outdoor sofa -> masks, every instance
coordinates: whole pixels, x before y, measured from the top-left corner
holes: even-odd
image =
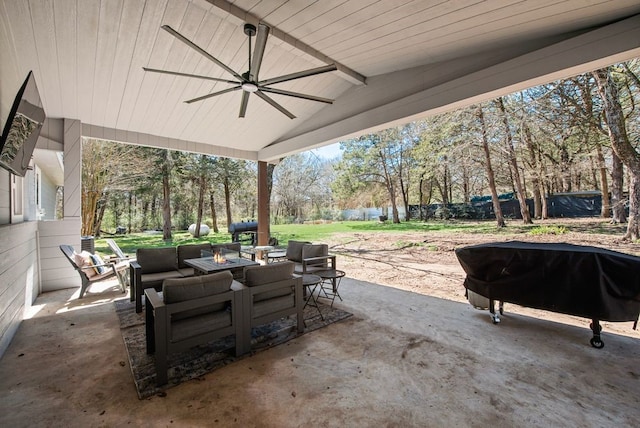
[[[145,307],[146,325],[147,353],[154,354],[158,386],[167,383],[167,355],[181,351],[210,342],[215,339],[234,335],[236,355],[247,354],[251,349],[251,332],[252,328],[295,314],[298,332],[304,332],[303,310],[304,306],[302,278],[293,274],[293,262],[284,262],[275,264],[245,267],[245,284],[235,281],[230,271],[190,277],[164,279],[161,294],[153,288],[148,288],[144,291],[147,303]]]
[[[239,243],[215,244],[204,243],[200,244],[194,244],[180,245],[176,247],[152,248],[141,248],[136,251],[136,261],[131,261],[129,265],[130,269],[131,291],[130,299],[136,302],[136,313],[142,312],[142,297],[146,288],[154,288],[159,291],[165,279],[192,277],[195,269],[186,265],[184,261],[188,259],[200,258],[203,251],[216,252],[222,249],[230,251],[237,252],[239,257],[241,247]],[[232,272],[236,278],[241,278],[242,270],[238,272]]]

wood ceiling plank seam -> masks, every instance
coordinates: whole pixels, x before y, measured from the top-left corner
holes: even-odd
[[[151,90],[159,76],[153,76],[152,73],[143,73],[137,74],[138,70],[134,70],[133,76],[137,76],[137,80],[129,79],[130,85],[125,91],[125,95],[123,101],[123,106],[130,110],[121,109],[123,113],[118,122],[128,129],[131,123],[138,123],[139,117],[145,111],[149,102]],[[160,27],[167,12],[168,4],[169,0],[165,0],[164,4],[157,2],[152,3],[155,8],[151,9],[147,8],[149,2],[145,6],[145,13],[142,19],[142,27],[139,32],[145,37],[138,40],[134,57],[140,59],[139,67],[148,66],[152,57],[157,53],[158,43]]]
[[[145,2],[143,12],[140,18],[140,22],[136,36],[135,44],[123,94],[116,122],[118,127],[125,129],[129,129],[132,117],[135,110],[138,98],[143,88],[146,74],[141,68],[147,65],[149,58],[155,44],[167,1],[162,2]]]
[[[233,102],[237,102],[237,109],[239,109],[240,99],[237,95],[237,91],[232,93],[223,95],[201,102],[195,114],[190,118],[185,127],[185,130],[191,129],[195,129],[195,119],[199,116],[205,118],[209,118],[215,116],[215,110],[220,107],[224,109],[228,109],[232,108],[236,111],[236,107],[231,107]],[[226,64],[235,62],[235,58],[242,54],[246,41],[243,37],[238,37],[238,28],[229,31],[229,35],[223,48],[221,48],[221,53],[231,52],[233,56],[227,54],[222,62]],[[242,71],[236,70],[238,72],[242,73]],[[216,56],[219,60],[221,58]]]
[[[330,30],[326,30],[327,27],[334,24],[338,20],[346,17],[355,16],[360,8],[365,7],[364,3],[360,1],[347,0],[333,9],[329,10],[320,16],[306,23],[303,28],[306,31],[302,32],[301,28],[296,28],[295,31],[296,35],[299,39],[312,46],[316,46],[317,39],[316,35],[332,31]]]
[[[294,45],[299,49],[312,55],[328,64],[335,63],[342,76],[354,84],[364,84],[366,81],[366,77],[343,64],[338,63],[321,52],[283,32],[273,25],[271,34],[276,37],[289,43]],[[225,10],[231,15],[242,18],[246,21],[251,22],[259,21],[258,16],[263,16],[265,15],[253,15],[238,7],[223,0],[207,0],[212,4]],[[269,22],[265,22],[268,26]]]
[[[284,31],[293,35],[297,38],[302,40],[306,34],[293,34],[299,31],[304,31],[311,22],[325,19],[325,16],[335,9],[341,6],[349,0],[325,0],[315,3],[306,8],[295,16],[292,16],[276,24],[280,28]]]
[[[433,51],[441,47],[446,52],[456,51],[462,54],[476,52],[481,48],[474,46],[469,46],[468,41],[482,44],[484,39],[497,40],[504,40],[503,43],[494,42],[492,46],[484,48],[488,50],[503,48],[514,43],[518,43],[518,39],[525,40],[531,38],[531,32],[527,31],[528,27],[539,28],[540,21],[549,27],[553,27],[557,24],[566,24],[570,22],[583,22],[584,17],[572,19],[576,14],[572,12],[560,12],[551,11],[545,15],[535,19],[530,18],[520,19],[514,24],[511,19],[515,14],[500,20],[506,26],[497,26],[493,20],[493,26],[483,33],[477,31],[482,25],[475,26],[476,33],[470,34],[465,37],[460,37],[462,33],[471,31],[466,28],[455,35],[456,39],[452,41],[446,41],[447,36],[433,37],[431,41],[439,40],[442,42],[432,46]],[[392,62],[411,54],[411,48],[422,45],[419,41],[409,46],[395,49],[391,56],[385,56],[385,61]],[[524,15],[537,12],[541,9],[556,6],[553,2],[549,1],[546,6],[536,8],[520,14]],[[453,59],[452,57],[433,56],[433,61],[437,61]],[[468,47],[460,49],[451,48],[455,43]],[[591,14],[592,16],[601,15],[602,10]],[[517,32],[527,34],[519,38]],[[579,28],[579,24],[572,27]]]
[[[293,17],[297,15],[314,4],[318,2],[318,0],[308,0],[304,1],[288,1],[282,4],[271,12],[263,16],[263,19],[271,22],[274,26],[278,27],[281,22],[288,18]]]
[[[166,97],[166,101],[163,105],[159,115],[156,116],[155,121],[154,128],[158,129],[160,133],[164,133],[168,132],[168,128],[175,130],[174,123],[175,120],[174,115],[176,111],[183,104],[181,98],[183,96],[185,87],[188,83],[187,80],[194,80],[186,78],[174,76],[170,81]],[[199,8],[197,9],[203,13],[198,14],[198,18],[193,20],[198,22],[191,39],[197,46],[202,46],[204,42],[210,42],[212,34],[201,31],[207,16],[207,12]],[[199,61],[203,56],[199,53],[185,46],[184,49],[184,55],[177,66],[171,70],[187,70],[188,64]]]
[[[64,1],[62,2],[58,1],[53,8],[53,15],[56,38],[55,36],[58,68],[60,75],[61,99],[62,108],[61,113],[61,117],[70,118],[74,118],[78,117],[78,104],[77,83],[78,79],[77,38],[76,26],[77,16],[77,9],[75,3]],[[69,25],[70,21],[73,25]]]
[[[378,14],[377,10],[381,7],[384,11],[394,7],[394,3],[383,0],[377,0],[366,2],[351,2],[346,9],[339,11],[332,21],[306,36],[305,42],[312,45],[321,51],[325,47],[329,46],[334,42],[324,42],[328,38],[335,38],[336,35],[341,34],[347,29],[351,28],[358,23],[365,21]]]
[[[189,78],[185,78],[187,84],[183,92],[180,97],[181,101],[191,98],[196,94],[212,93],[215,85],[208,84],[200,79]],[[203,56],[200,59],[197,63],[193,73],[222,78],[225,71],[221,69]],[[211,21],[209,25],[218,24],[212,34],[207,46],[208,47],[217,45],[215,41],[222,38],[223,29],[225,22],[214,15],[208,14],[205,18]],[[184,135],[184,133],[189,117],[193,116],[189,107],[182,105],[180,116],[175,121],[175,128],[179,135]],[[215,67],[215,72],[211,70]]]
[[[10,57],[4,57],[0,64],[0,79],[3,83],[5,92],[7,89],[11,93],[17,93],[26,76],[26,72],[22,71],[30,69],[20,63],[18,52],[15,50],[18,45],[16,41],[15,36],[11,30],[11,22],[6,2],[1,2],[0,6],[0,35],[4,36],[0,40],[0,52],[10,52]],[[0,119],[3,129],[14,99],[10,97],[3,97],[3,103],[0,107]],[[34,71],[34,76],[38,85],[39,77]]]
[[[233,5],[243,10],[250,14],[257,16],[265,16],[280,8],[283,4],[288,2],[288,0],[261,0],[257,2],[253,1],[248,1],[243,4],[241,2],[237,2]]]
[[[109,94],[111,78],[114,67],[114,63],[117,47],[117,35],[120,27],[123,5],[123,0],[101,1],[100,16],[97,44],[97,63],[94,72],[94,94],[90,122],[103,124],[106,116],[106,106]],[[117,20],[109,18],[118,16]]]
[[[96,60],[97,52],[97,44],[100,15],[100,0],[94,0],[92,1],[82,1],[77,3],[78,17],[84,17],[76,20],[76,33],[83,36],[77,38],[78,48],[77,60],[78,72],[78,117],[73,119],[79,119],[85,123],[92,123],[91,118],[91,113],[93,105]]]
[[[443,25],[431,27],[428,31],[407,37],[397,33],[391,34],[384,37],[388,40],[380,46],[379,42],[383,39],[378,39],[376,45],[378,47],[377,52],[380,57],[386,58],[389,53],[395,53],[400,50],[405,46],[419,46],[423,40],[428,40],[431,46],[436,40],[446,37],[451,37],[451,33],[457,38],[457,32],[456,28],[461,25],[463,29],[465,28],[461,22],[473,19],[477,22],[486,22],[486,16],[478,15],[474,16],[470,16],[451,24],[448,26]],[[348,57],[348,61],[352,61],[357,62],[367,56],[362,53],[366,51],[366,45],[361,52],[353,49],[354,54]],[[442,34],[441,30],[446,28],[446,34]],[[394,57],[401,57],[397,53]],[[484,12],[489,14],[492,12]],[[342,55],[336,55],[339,57]]]
[[[48,0],[45,2],[40,1],[36,4],[29,0],[29,8],[32,20],[31,21],[34,31],[35,49],[41,72],[40,80],[43,86],[49,88],[48,94],[52,95],[46,100],[48,111],[55,116],[62,114],[62,92],[60,86],[60,74],[58,68],[58,63],[56,57],[57,50],[55,28],[53,20],[53,0]]]
[[[149,53],[150,62],[146,65],[165,70],[166,61],[173,51],[174,45],[182,43],[161,29],[161,25],[167,24],[175,28],[179,26],[186,12],[188,4],[181,0],[169,0],[164,9],[163,14],[156,31],[156,39],[153,46],[153,50]],[[144,124],[149,111],[157,102],[158,87],[165,76],[160,76],[154,73],[144,73],[143,82],[143,87],[140,91],[140,96],[136,99],[136,103],[131,121],[133,123],[140,123]],[[144,132],[152,134],[154,130],[148,125],[138,131]]]
[[[171,90],[175,82],[180,77],[173,75],[160,75],[155,88],[150,105],[145,114],[144,120],[150,131],[159,134],[164,125],[166,118],[165,109],[175,105],[174,100],[170,98]],[[188,39],[192,39],[196,33],[200,25],[205,13],[200,7],[194,7],[190,2],[180,16],[180,22],[176,27],[172,27]],[[194,50],[175,37],[167,34],[164,39],[170,38],[170,50],[167,55],[163,58],[163,64],[159,69],[168,70],[180,70],[185,58]]]
[[[374,40],[371,36],[374,32],[377,36],[376,40],[383,34],[387,34],[404,31],[417,25],[419,27],[433,18],[434,11],[437,15],[437,6],[442,6],[446,0],[436,4],[427,3],[417,0],[417,3],[405,3],[405,5],[386,11],[367,21],[359,23],[348,28],[347,31],[342,32],[338,35],[332,36],[316,42],[319,49],[323,47],[323,42],[329,47],[333,55],[345,55],[343,51],[353,49],[354,46],[363,46]]]
[[[419,38],[430,41],[429,34],[435,32],[438,34],[442,32],[441,30],[446,29],[447,33],[455,32],[454,25],[462,25],[461,22],[466,22],[470,19],[477,19],[485,13],[491,13],[494,9],[483,9],[490,6],[486,3],[476,3],[460,10],[442,9],[443,14],[436,17],[430,15],[427,20],[418,19],[419,16],[413,17],[412,22],[363,43],[354,45],[347,49],[343,49],[339,52],[332,52],[335,56],[358,60],[358,56],[363,56],[365,52],[369,52],[371,48],[366,45],[375,45],[377,54],[385,53],[394,49],[397,44],[401,44],[410,38]],[[450,22],[445,18],[449,16],[455,16],[455,22]],[[490,3],[495,8],[501,8],[498,2]],[[437,25],[428,25],[428,23],[432,23]],[[482,15],[477,13],[482,11]],[[423,28],[429,28],[424,31]]]
[[[107,101],[106,114],[104,122],[106,126],[117,128],[118,119],[122,103],[121,103],[134,60],[133,56],[138,37],[145,5],[143,1],[133,1],[129,0],[123,4],[123,8],[121,16],[121,23],[119,27],[118,32],[114,62],[114,71],[111,76],[109,93]],[[119,70],[127,70],[123,73]]]

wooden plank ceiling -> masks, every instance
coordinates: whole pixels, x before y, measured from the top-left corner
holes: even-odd
[[[253,94],[250,98],[245,118],[238,118],[242,91],[236,91],[191,104],[182,101],[230,87],[225,83],[145,72],[142,66],[230,80],[230,74],[160,28],[167,24],[240,74],[248,69],[248,42],[243,30],[244,22],[264,22],[272,28],[259,75],[264,79],[317,67],[333,61],[367,78],[478,55],[540,46],[640,13],[638,0],[540,0],[532,1],[512,0],[492,1],[470,0],[235,0],[0,0],[0,53],[0,80],[3,92],[14,93],[29,69],[34,71],[48,117],[79,119],[85,124],[200,143],[257,153],[332,105],[277,95],[272,97],[297,116],[293,121]],[[275,85],[282,89],[337,99],[356,88],[359,83],[343,71],[336,71]],[[13,98],[3,95],[1,109],[3,125]]]

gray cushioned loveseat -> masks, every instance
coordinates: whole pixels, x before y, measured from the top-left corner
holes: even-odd
[[[184,263],[186,259],[201,258],[201,251],[208,251],[215,252],[221,249],[225,249],[239,253],[241,247],[239,243],[217,244],[203,243],[182,245],[175,247],[153,248],[141,248],[136,251],[136,261],[130,262],[131,295],[131,301],[136,300],[136,312],[142,312],[142,298],[145,288],[154,288],[160,292],[164,279],[192,277],[195,271]]]

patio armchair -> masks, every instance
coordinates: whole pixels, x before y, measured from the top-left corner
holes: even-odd
[[[114,259],[119,262],[122,261],[127,261],[131,260],[130,256],[126,254],[121,250],[119,246],[115,241],[114,239],[105,239],[105,241],[113,253],[116,256],[111,258]]]
[[[168,383],[168,356],[172,354],[228,336],[235,335],[235,351],[237,355],[244,346],[241,341],[243,336],[239,334],[242,321],[241,310],[241,295],[239,291],[242,285],[234,281],[231,273],[227,271],[194,277],[168,279],[164,280],[161,294],[153,288],[145,288],[146,345],[148,354],[155,354],[156,381],[159,386]]]
[[[328,249],[328,245],[324,244],[314,244],[304,241],[289,241],[287,247],[286,255],[287,259],[295,263],[294,273],[299,274],[309,274],[320,271],[336,269],[336,255],[329,255]]]
[[[59,248],[80,276],[81,280],[81,286],[79,298],[82,298],[91,284],[102,280],[109,279],[116,276],[123,293],[126,292],[126,271],[129,264],[125,262],[115,263],[106,263],[96,256],[84,251],[77,253],[72,245],[60,245]]]
[[[294,263],[286,261],[279,263],[246,267],[244,270],[245,286],[242,290],[243,307],[243,338],[241,342],[244,347],[242,353],[249,352],[251,343],[251,329],[287,316],[296,315],[297,332],[304,332],[303,310],[304,306],[302,278],[293,274]]]

